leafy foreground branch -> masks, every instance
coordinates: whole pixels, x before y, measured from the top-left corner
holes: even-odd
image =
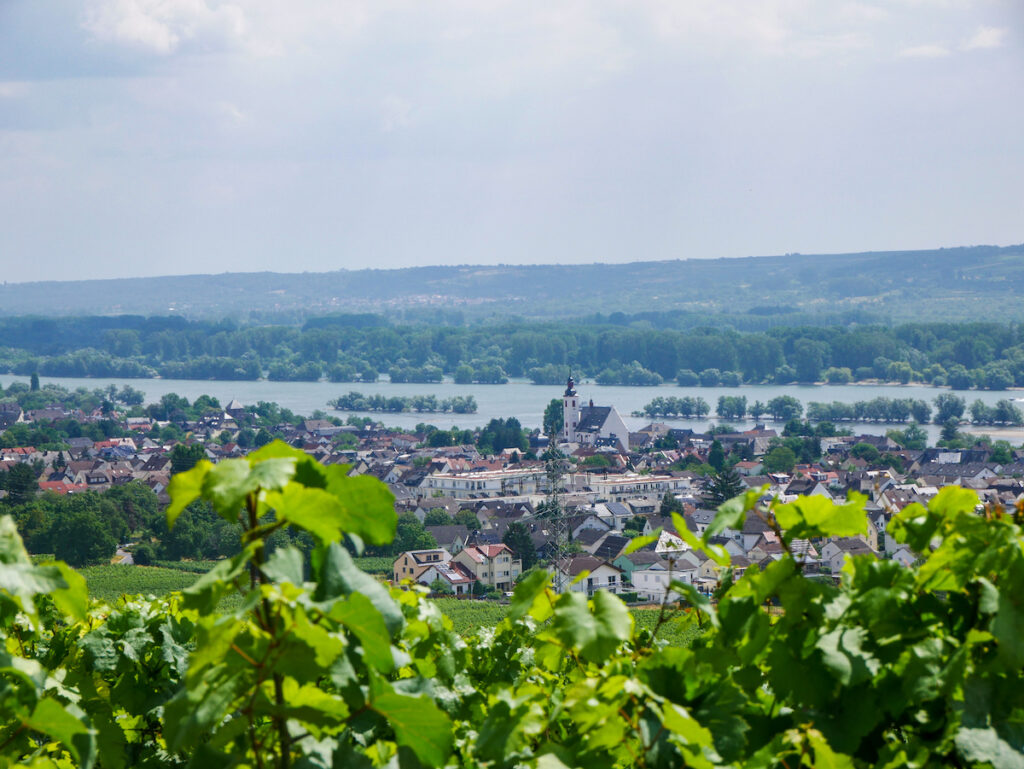
[[[173,479],[169,523],[195,498],[208,499],[222,517],[244,526],[242,553],[205,574],[192,588],[165,599],[127,599],[113,606],[88,602],[83,579],[63,564],[31,565],[10,518],[0,519],[0,767],[16,762],[39,767],[99,766],[398,767],[793,767],[1023,766],[1024,564],[1020,510],[978,512],[973,492],[946,488],[927,509],[913,504],[894,520],[890,534],[926,556],[916,569],[862,557],[849,561],[839,586],[806,578],[788,546],[793,539],[854,535],[866,528],[861,499],[837,506],[816,496],[760,508],[757,493],[725,503],[702,539],[686,534],[689,543],[725,565],[729,555],[709,541],[754,510],[781,536],[786,554],[762,572],[751,572],[729,585],[715,608],[686,585],[675,583],[690,621],[706,628],[690,648],[666,647],[651,630],[636,630],[624,605],[611,594],[552,593],[545,573],[536,572],[517,587],[509,618],[465,641],[417,590],[391,590],[357,569],[345,545],[385,544],[395,534],[393,503],[385,487],[367,476],[348,477],[344,467],[325,467],[283,444],[273,443],[244,459],[199,465]],[[284,526],[307,533],[317,542],[310,564],[291,546],[268,554],[267,537]],[[220,598],[235,591],[243,596],[237,611],[216,611]]]

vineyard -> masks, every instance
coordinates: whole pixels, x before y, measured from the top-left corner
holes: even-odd
[[[839,505],[819,496],[764,504],[760,489],[726,503],[699,539],[677,520],[680,536],[722,568],[725,584],[715,606],[685,583],[671,583],[688,605],[679,615],[648,609],[633,612],[607,592],[554,594],[547,574],[536,570],[519,584],[508,607],[480,607],[428,601],[421,591],[390,589],[357,567],[343,543],[384,545],[395,535],[393,499],[379,480],[320,465],[301,452],[276,441],[243,459],[201,463],[171,479],[168,524],[199,497],[244,529],[239,555],[217,564],[179,593],[102,605],[88,602],[85,577],[59,562],[32,563],[10,518],[0,519],[0,767],[16,763],[40,768],[158,766],[329,769],[352,766],[517,768],[682,767],[985,767],[1017,769],[1024,765],[1024,503],[1013,510],[981,507],[975,492],[947,487],[926,508],[912,503],[894,518],[886,532],[923,556],[914,569],[862,555],[848,560],[840,585],[807,579],[789,549],[793,540],[856,536],[866,530],[863,496]],[[785,551],[780,559],[731,582],[728,553],[712,539],[755,515],[774,531]],[[309,533],[316,541],[311,565],[293,545],[266,552],[267,539],[284,526]],[[454,631],[441,609],[457,614],[466,639]],[[665,644],[665,632],[684,642]],[[157,569],[187,580],[194,575]]]
[[[161,597],[173,591],[180,591],[190,586],[196,581],[197,575],[193,572],[157,567],[110,565],[86,567],[79,569],[79,573],[85,578],[90,597],[112,603],[123,595],[150,595]]]

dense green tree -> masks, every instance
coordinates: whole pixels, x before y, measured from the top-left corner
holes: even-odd
[[[803,412],[803,407],[799,400],[792,396],[785,395],[772,398],[766,404],[766,411],[771,415],[773,419],[781,421],[788,421],[799,418]]]
[[[951,419],[955,419],[959,420],[963,415],[966,408],[966,403],[965,399],[951,393],[942,393],[934,398],[934,402],[936,409],[935,422],[944,424]]]
[[[763,458],[762,463],[766,471],[778,473],[787,473],[791,472],[795,466],[797,458],[792,449],[785,445],[772,448]]]
[[[35,497],[39,489],[36,472],[30,464],[22,462],[14,465],[7,471],[0,475],[0,488],[6,490],[7,494],[2,501],[8,505],[19,505],[27,503]]]
[[[735,468],[729,467],[721,470],[712,475],[706,484],[702,496],[702,502],[706,507],[714,509],[725,502],[743,493],[747,489]]]
[[[849,452],[852,457],[863,460],[870,464],[876,463],[880,457],[880,453],[876,447],[868,443],[862,442],[854,445]]]
[[[797,379],[802,382],[813,382],[818,381],[822,370],[826,364],[826,359],[829,349],[825,342],[804,338],[796,341],[794,345],[792,360],[796,373]]]
[[[910,450],[923,450],[927,445],[927,433],[918,423],[913,422],[904,430],[891,430],[887,431],[887,435],[897,442],[902,448]]]
[[[445,509],[438,507],[430,510],[426,512],[423,522],[425,526],[450,525],[454,523],[453,519]]]
[[[726,459],[724,449],[720,441],[716,440],[713,441],[708,453],[708,464],[717,471],[721,471],[725,464]]]
[[[564,425],[563,406],[562,400],[558,398],[552,398],[545,408],[543,418],[543,433],[553,441],[557,441]]]
[[[189,470],[193,467],[201,460],[206,458],[205,447],[201,444],[197,443],[192,445],[178,444],[173,447],[170,453],[172,475]]]
[[[453,523],[457,525],[465,525],[469,531],[476,531],[481,528],[481,524],[477,516],[472,510],[464,508],[458,511],[453,518]]]
[[[513,551],[515,558],[522,560],[522,570],[530,569],[537,561],[537,553],[526,525],[518,521],[512,521],[508,526],[501,541]]]
[[[68,509],[55,519],[51,534],[55,557],[77,567],[108,561],[114,556],[117,543],[95,508]]]
[[[684,511],[683,503],[670,491],[666,491],[661,500],[658,514],[661,516],[669,516],[674,512],[682,514]]]
[[[487,426],[481,430],[476,443],[478,450],[485,454],[497,454],[507,448],[516,448],[524,452],[528,447],[529,443],[527,435],[523,430],[519,421],[513,417],[505,419],[491,419]]]
[[[423,524],[411,513],[406,512],[398,516],[396,534],[392,546],[383,548],[395,555],[406,551],[436,548],[438,543],[425,529]]]

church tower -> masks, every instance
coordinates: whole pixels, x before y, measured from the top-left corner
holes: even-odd
[[[567,385],[563,397],[563,421],[562,440],[565,442],[575,442],[576,437],[575,430],[579,420],[580,410],[579,401],[572,376],[570,375],[567,380]]]

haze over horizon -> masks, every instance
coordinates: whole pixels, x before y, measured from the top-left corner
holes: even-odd
[[[527,2],[368,0],[298,2],[191,0],[7,0],[0,13],[0,249],[6,282],[240,272],[313,272],[442,264],[592,263],[909,249],[1022,242],[1024,215],[1024,80],[1023,7],[1012,0],[786,0]]]

